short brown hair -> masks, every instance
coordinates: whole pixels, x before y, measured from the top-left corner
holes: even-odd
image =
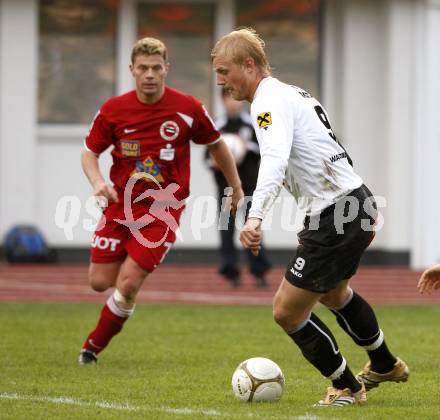
[[[150,37],[146,37],[137,41],[133,47],[131,54],[131,60],[132,64],[134,64],[136,57],[140,55],[153,55],[157,54],[161,56],[166,63],[168,60],[168,52],[165,44],[161,41],[155,38]]]
[[[239,28],[222,37],[215,45],[211,53],[211,58],[213,59],[217,56],[221,55],[232,62],[242,66],[247,58],[252,58],[260,71],[265,76],[269,76],[272,72],[264,49],[265,45],[264,41],[253,28]]]

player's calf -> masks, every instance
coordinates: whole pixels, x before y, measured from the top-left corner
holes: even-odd
[[[83,364],[92,363],[97,361],[97,354],[104,350],[114,336],[120,332],[127,319],[133,314],[135,307],[134,303],[129,303],[125,297],[116,289],[114,293],[109,297],[101,312],[98,323],[94,330],[90,333],[83,345],[79,356],[78,363]]]
[[[345,302],[339,308],[332,307],[328,308],[335,314],[338,323],[341,327],[353,340],[358,345],[364,348],[367,352],[371,360],[373,371],[380,373],[389,372],[393,367],[397,359],[390,351],[385,341],[383,332],[380,328],[374,311],[370,304],[363,299],[360,295],[348,288],[349,293]]]

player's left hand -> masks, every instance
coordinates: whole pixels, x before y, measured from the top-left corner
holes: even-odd
[[[419,280],[417,287],[420,293],[424,293],[425,291],[430,292],[440,288],[440,265],[438,265],[428,269],[424,272]]]
[[[245,249],[250,249],[253,255],[257,256],[260,250],[262,237],[261,226],[262,221],[257,218],[248,218],[240,233],[240,240]]]

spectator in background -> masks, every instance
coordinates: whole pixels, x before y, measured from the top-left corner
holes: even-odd
[[[424,293],[426,290],[429,294],[432,290],[436,290],[440,288],[440,264],[428,269],[424,271],[419,281],[417,286],[420,292],[420,293]]]
[[[243,108],[243,102],[234,100],[227,90],[222,90],[222,97],[225,110],[225,114],[216,120],[217,127],[223,135],[226,142],[229,146],[236,160],[239,175],[242,181],[242,187],[246,197],[251,197],[256,185],[260,161],[259,149],[257,140],[251,123],[249,114]],[[210,156],[207,149],[206,158],[214,176],[218,191],[218,200],[220,211],[220,237],[221,241],[220,250],[221,264],[219,272],[231,282],[232,287],[240,287],[239,253],[234,244],[235,218],[230,216],[228,211],[222,210],[222,202],[225,196],[225,190],[228,186],[226,179],[216,163]],[[250,250],[246,250],[246,256],[250,271],[254,277],[256,287],[263,288],[268,286],[265,275],[271,266],[263,246],[258,255],[254,255]],[[250,206],[250,201],[246,207],[246,216]]]

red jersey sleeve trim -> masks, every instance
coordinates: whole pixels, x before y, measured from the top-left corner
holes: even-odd
[[[207,146],[213,145],[219,142],[222,138],[221,134],[217,139],[209,143],[206,143]]]
[[[93,150],[89,147],[88,148],[87,142],[85,139],[84,144],[84,149],[93,153],[94,153],[94,154],[99,156],[101,154]]]
[[[211,144],[219,139],[220,134],[215,125],[213,121],[205,107],[195,98],[191,96],[194,106],[194,113],[193,138],[192,137],[193,142],[200,145],[204,145]]]

